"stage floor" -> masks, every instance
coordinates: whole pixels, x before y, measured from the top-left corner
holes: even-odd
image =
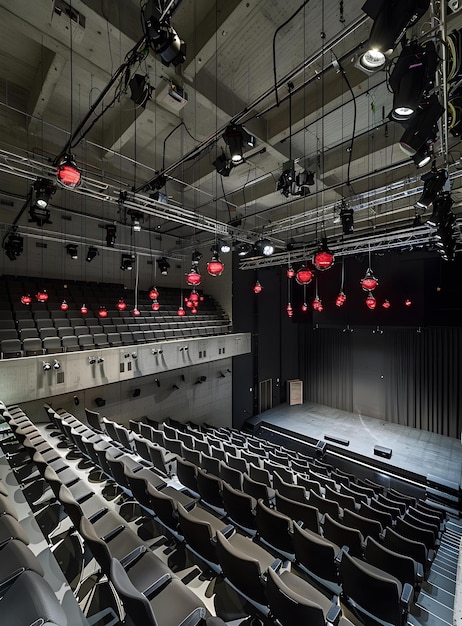
[[[248,420],[252,425],[262,421],[316,439],[324,440],[324,435],[337,436],[350,441],[349,448],[337,447],[378,460],[385,464],[423,475],[431,474],[443,480],[452,482],[460,485],[462,481],[462,442],[457,439],[388,422],[377,419],[324,406],[306,401],[303,405],[281,405]],[[392,449],[392,456],[390,460],[380,457],[374,456],[373,451],[375,444]]]

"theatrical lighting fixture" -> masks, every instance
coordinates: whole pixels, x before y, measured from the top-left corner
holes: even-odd
[[[192,254],[192,262],[195,263],[199,263],[199,262],[202,258],[202,253],[197,250],[194,250]]]
[[[400,147],[409,157],[413,157],[422,150],[429,149],[436,140],[437,134],[437,122],[444,112],[444,108],[440,103],[436,95],[432,94],[426,101],[420,104],[414,116],[408,122],[402,123],[406,129],[399,142]]]
[[[187,275],[187,284],[190,286],[199,286],[201,283],[202,278],[200,274],[197,271],[196,266],[195,268],[194,264],[190,271]]]
[[[15,234],[10,234],[4,244],[5,252],[10,261],[14,261],[22,254],[23,250],[23,237]]]
[[[51,214],[49,208],[42,208],[36,205],[32,205],[29,209],[29,222],[36,222],[37,226],[42,227],[46,225],[52,224],[50,217]]]
[[[144,220],[144,218],[143,214],[137,211],[131,210],[129,210],[128,213],[131,217],[132,223],[132,227],[134,232],[140,232],[141,230],[141,224]]]
[[[323,271],[328,269],[333,266],[334,260],[334,256],[332,252],[328,248],[327,244],[327,240],[325,237],[321,240],[321,244],[318,250],[314,255],[313,262],[317,270]]]
[[[255,243],[255,247],[257,254],[264,256],[271,256],[274,252],[274,246],[270,240],[266,238],[262,238]]]
[[[259,294],[262,292],[263,288],[260,282],[257,280],[253,288],[253,290],[255,294]]]
[[[435,227],[442,223],[446,222],[449,216],[452,213],[451,209],[453,204],[453,201],[449,192],[445,192],[439,195],[433,202],[433,211],[431,217],[427,220],[426,224],[430,226]]]
[[[410,119],[415,113],[420,103],[434,86],[438,58],[434,42],[429,42],[423,46],[411,41],[408,45],[404,46],[395,64],[389,79],[389,84],[394,94],[391,118],[400,122]]]
[[[217,276],[221,276],[224,270],[224,263],[220,259],[218,254],[214,253],[211,260],[207,264],[207,271],[210,275],[215,277]]]
[[[413,161],[417,168],[423,167],[429,163],[433,156],[432,146],[433,146],[434,141],[432,138],[431,143],[425,143],[412,157]]]
[[[289,318],[292,318],[293,316],[293,308],[291,302],[289,302],[286,307],[286,311]]]
[[[361,280],[360,283],[363,290],[366,291],[370,292],[374,290],[377,286],[378,285],[378,281],[374,276],[371,268],[368,268],[365,275]]]
[[[407,29],[414,25],[424,14],[429,8],[430,0],[367,0],[361,8],[374,22],[370,32],[366,50],[361,59],[361,65],[367,70],[378,70],[385,64],[387,55],[388,57],[405,34]]]
[[[422,194],[416,203],[416,207],[426,209],[432,204],[442,190],[447,180],[448,176],[447,170],[443,169],[436,170],[433,166],[431,171],[423,175],[421,179],[424,183]]]
[[[290,264],[286,271],[286,275],[288,279],[290,279],[294,278],[295,274],[295,270],[294,269]]]
[[[34,204],[38,207],[42,209],[46,208],[50,200],[50,198],[56,191],[56,186],[53,182],[48,179],[42,178],[38,178],[34,183],[32,187],[35,195]]]
[[[156,311],[160,310],[160,305],[158,301],[156,300],[154,300],[151,305],[151,309],[154,311]]]
[[[48,300],[48,296],[49,298],[47,291],[44,289],[37,291],[36,297],[37,301],[42,303],[46,303]]]
[[[336,299],[336,306],[340,308],[341,307],[342,307],[346,300],[346,296],[344,292],[342,291],[340,291]]]
[[[103,319],[108,317],[108,312],[105,306],[104,307],[103,305],[99,307],[98,313],[98,317],[99,317]]]
[[[122,298],[120,298],[116,304],[116,308],[118,311],[122,311],[126,310],[127,306],[127,305],[124,299]]]
[[[171,64],[177,66],[183,63],[186,57],[186,46],[184,41],[179,38],[176,32],[171,26],[167,20],[161,22],[153,16],[146,21],[146,34],[149,44],[160,58],[162,63],[167,66]]]
[[[305,302],[303,303],[301,308],[302,312],[306,312],[308,309],[308,304]]]
[[[247,256],[252,252],[253,248],[252,244],[245,242],[243,242],[237,245],[237,253],[239,257],[243,257]]]
[[[55,370],[59,370],[61,367],[61,365],[59,361],[55,359],[53,365],[53,369]]]
[[[139,107],[145,108],[147,103],[151,98],[152,92],[154,88],[150,84],[148,75],[136,74],[131,78],[128,84],[131,92],[130,95],[130,99]]]
[[[180,306],[177,311],[177,315],[181,317],[185,316],[186,313],[183,307],[181,306]]]
[[[340,209],[340,218],[342,226],[343,232],[345,235],[354,232],[354,212],[352,208],[342,205]]]
[[[60,305],[60,310],[65,311],[67,311],[69,308],[69,306],[66,300],[63,300],[61,304]]]
[[[385,309],[389,309],[391,305],[388,299],[385,299],[383,303],[382,302],[382,307]]]
[[[129,271],[133,270],[133,266],[135,259],[134,255],[130,254],[122,254],[121,261],[120,269],[124,271],[128,270]]]
[[[309,185],[314,185],[314,176],[313,172],[305,170],[298,173],[295,172],[294,161],[291,160],[283,164],[283,171],[277,183],[276,189],[282,193],[286,198],[290,195],[295,196],[305,196],[309,194],[310,190]]]
[[[300,285],[306,285],[310,284],[313,278],[313,273],[309,268],[304,266],[297,271],[295,275],[296,282]]]
[[[84,304],[81,305],[80,311],[82,315],[86,315],[88,312],[88,307]]]
[[[156,287],[152,286],[154,287],[151,287],[148,293],[148,297],[152,300],[157,300],[159,296],[159,293]]]
[[[132,316],[135,317],[139,317],[141,314],[140,310],[136,307],[134,307],[131,312]]]
[[[88,361],[90,365],[94,365],[96,362],[96,357],[93,356],[89,356],[88,359]]]
[[[231,250],[231,246],[229,242],[222,239],[218,239],[216,243],[216,248],[220,254],[221,253],[228,254]]]
[[[77,260],[78,258],[78,250],[77,245],[73,244],[67,244],[66,247],[67,254],[72,258],[70,259]]]
[[[67,153],[59,161],[56,172],[57,180],[63,187],[72,189],[78,187],[81,181],[81,173],[72,154]]]
[[[318,312],[322,312],[323,308],[322,302],[319,296],[318,297],[317,293],[313,301],[312,306],[313,310]]]
[[[227,156],[223,153],[218,156],[216,160],[213,162],[213,166],[214,166],[218,174],[222,176],[227,177],[230,175],[233,165],[226,157]]]
[[[404,303],[406,307],[410,307],[412,305],[412,301],[408,298],[407,298]]]
[[[169,263],[165,257],[161,257],[156,260],[159,270],[162,275],[166,276],[170,267]]]
[[[255,145],[255,137],[251,135],[240,125],[234,124],[229,124],[223,134],[223,138],[229,149],[231,157],[231,161],[233,165],[238,165],[244,161],[243,151],[244,145],[252,149]]]
[[[372,293],[370,291],[365,301],[366,305],[370,310],[374,310],[376,307],[376,300]]]
[[[94,247],[89,247],[88,252],[87,250],[86,260],[87,262],[91,262],[99,253],[98,249]]]
[[[383,330],[379,327],[381,326],[376,326],[376,328],[372,331],[375,335],[376,333],[379,334],[383,334]]]
[[[106,246],[112,248],[116,247],[115,246],[115,242],[117,234],[117,230],[115,225],[107,225],[105,226],[106,230]]]
[[[42,363],[43,371],[50,371],[52,368],[51,363],[43,361]]]
[[[24,294],[21,298],[21,303],[25,305],[30,305],[32,301],[32,298],[30,294]]]

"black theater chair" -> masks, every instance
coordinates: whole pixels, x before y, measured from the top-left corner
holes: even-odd
[[[241,491],[234,488],[226,482],[223,481],[222,492],[224,507],[228,517],[232,523],[238,526],[248,534],[255,535],[257,528],[256,524],[255,511],[257,503],[255,499]]]
[[[256,521],[258,538],[273,549],[283,553],[288,558],[293,558],[294,553],[293,534],[293,523],[290,518],[276,510],[270,508],[264,504],[263,500],[258,500],[256,510]]]
[[[369,536],[367,540],[364,554],[366,562],[378,568],[400,580],[401,584],[409,583],[417,592],[423,580],[423,570],[422,565],[418,563],[412,558],[390,550]]]
[[[276,490],[275,501],[277,510],[291,519],[296,523],[301,524],[303,528],[308,529],[320,535],[320,516],[318,511],[315,507],[299,502],[290,499],[285,497]]]

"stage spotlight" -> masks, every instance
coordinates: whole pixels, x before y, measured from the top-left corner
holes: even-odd
[[[47,179],[42,178],[38,178],[33,184],[33,188],[35,196],[35,200],[34,202],[36,206],[42,209],[45,209],[50,201],[50,197],[56,192],[56,185],[51,181]]]
[[[226,241],[222,239],[218,239],[216,243],[217,252],[226,254],[230,252],[231,250],[231,245]]]
[[[249,255],[250,255],[253,250],[253,246],[249,243],[246,242],[242,242],[238,244],[237,249],[237,253],[240,258],[245,257]]]
[[[192,254],[192,262],[196,264],[202,259],[202,253],[197,250],[194,250]]]
[[[447,180],[448,176],[447,170],[442,169],[438,170],[432,168],[432,170],[423,175],[421,179],[424,183],[422,194],[416,203],[416,206],[423,209],[427,209],[434,201],[442,190]]]
[[[274,252],[274,246],[270,240],[266,238],[262,238],[255,243],[255,248],[258,254],[264,256],[271,256]]]
[[[160,273],[165,276],[168,275],[168,271],[170,267],[169,263],[165,257],[161,257],[157,259],[157,263]]]
[[[130,99],[137,105],[145,108],[147,103],[151,98],[152,92],[154,88],[149,84],[149,78],[145,75],[135,74],[128,84],[131,92]]]
[[[431,144],[426,143],[414,154],[412,158],[417,168],[421,168],[428,164],[432,158],[433,154],[432,150],[432,146],[435,141],[431,140]]]
[[[134,255],[130,254],[122,254],[121,261],[120,269],[124,271],[131,271],[133,268],[133,266],[135,259]]]
[[[340,210],[340,219],[342,224],[343,234],[351,234],[354,230],[354,213],[353,209],[345,206],[342,206]]]
[[[227,177],[230,175],[232,168],[232,163],[229,162],[224,153],[222,153],[213,163],[214,167],[219,175]]]
[[[146,21],[146,33],[149,43],[152,47],[155,53],[160,56],[162,63],[167,66],[171,64],[177,66],[183,63],[186,57],[186,46],[184,41],[179,38],[175,30],[172,28],[167,20],[162,23],[155,17],[153,16]]]
[[[115,246],[115,242],[117,234],[116,226],[114,225],[107,225],[105,226],[106,230],[106,246],[112,248],[116,247]]]
[[[52,367],[50,363],[48,362],[42,362],[43,371],[48,372],[46,371],[50,371]]]
[[[58,182],[64,187],[72,189],[78,187],[81,182],[81,173],[72,154],[66,153],[60,160],[56,172]]]
[[[59,370],[61,367],[61,365],[59,361],[55,359],[53,365],[53,369],[55,370]]]
[[[89,247],[88,251],[87,252],[86,260],[87,262],[91,262],[99,253],[98,249],[94,247]]]
[[[389,83],[394,95],[391,115],[392,119],[399,122],[409,120],[415,113],[420,103],[427,93],[433,88],[434,84],[438,58],[434,42],[429,42],[424,46],[419,45],[415,42],[411,42],[403,48],[390,76]]]
[[[361,58],[361,65],[368,71],[380,70],[385,64],[386,59],[392,52],[405,34],[407,29],[415,24],[425,13],[429,8],[430,0],[367,0],[361,8],[374,22],[371,29],[367,45],[367,49]]]
[[[142,213],[138,211],[133,210],[129,210],[127,215],[130,215],[132,222],[132,227],[134,232],[140,232],[141,230],[141,224],[144,220],[144,217]]]
[[[42,208],[37,205],[32,205],[29,210],[29,216],[30,214],[29,222],[36,222],[37,226],[42,227],[46,225],[52,224],[50,217],[50,211],[47,207]]]
[[[406,129],[399,142],[401,148],[409,157],[413,157],[425,146],[431,146],[434,142],[436,138],[437,128],[437,122],[444,112],[444,108],[440,103],[436,95],[433,94],[426,102],[421,104],[416,113],[406,125]]]
[[[231,124],[226,129],[223,135],[224,141],[228,145],[230,152],[232,165],[236,165],[242,163],[244,159],[243,154],[243,150],[244,146],[252,148],[255,146],[255,137],[247,132],[241,125]]]
[[[73,244],[67,244],[66,247],[67,254],[72,258],[70,259],[77,260],[78,258],[78,250],[77,245]]]
[[[23,250],[23,237],[14,234],[10,234],[4,244],[5,252],[10,261],[14,261],[22,254]]]
[[[449,192],[444,192],[446,193],[441,194],[434,200],[433,205],[433,211],[431,217],[426,221],[427,225],[434,227],[438,226],[441,223],[447,223],[449,215],[453,215],[451,210],[453,203],[453,201]]]

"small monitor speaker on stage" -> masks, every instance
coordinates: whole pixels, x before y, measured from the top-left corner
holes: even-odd
[[[326,441],[319,440],[316,445],[315,452],[315,454],[316,458],[321,459],[323,458],[326,451],[327,445]]]
[[[105,406],[106,402],[103,398],[97,397],[99,398],[95,398],[95,404],[98,406],[96,407],[101,407]]]
[[[385,458],[390,459],[392,455],[392,449],[390,448],[385,447],[377,445],[374,448],[374,455],[376,455]]]

